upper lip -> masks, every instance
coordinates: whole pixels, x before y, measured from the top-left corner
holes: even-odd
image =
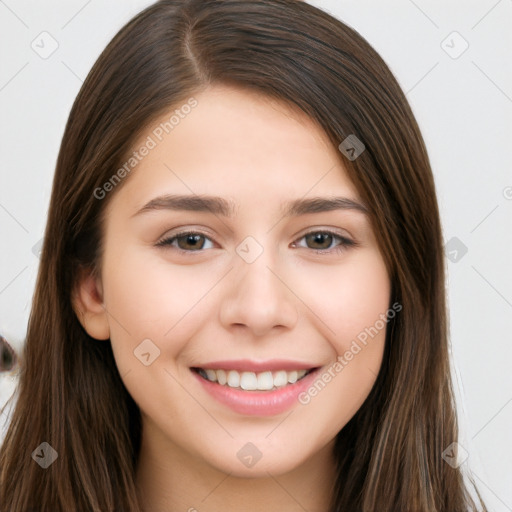
[[[217,370],[221,369],[226,370],[235,370],[240,372],[247,371],[257,372],[285,370],[289,371],[298,370],[309,370],[317,367],[317,365],[291,360],[280,360],[276,359],[263,361],[245,360],[233,360],[215,361],[194,365],[193,368],[210,369]]]

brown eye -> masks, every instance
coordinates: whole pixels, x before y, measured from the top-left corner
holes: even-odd
[[[330,231],[311,231],[302,237],[294,243],[294,247],[300,247],[314,250],[320,253],[330,254],[333,251],[340,252],[346,249],[358,245],[355,241]]]
[[[178,244],[178,248],[185,250],[196,250],[204,248],[205,243],[205,236],[198,234],[187,234],[185,235],[176,237]]]
[[[306,242],[308,247],[314,249],[326,249],[330,248],[334,238],[332,234],[328,233],[320,232],[313,232],[315,233],[310,233],[305,236]]]
[[[200,233],[194,232],[187,232],[163,239],[155,245],[162,247],[166,247],[170,246],[182,251],[191,252],[197,252],[203,249],[208,249],[213,247],[212,241],[206,236]]]

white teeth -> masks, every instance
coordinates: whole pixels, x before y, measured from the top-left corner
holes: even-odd
[[[288,372],[287,378],[289,383],[295,383],[297,380],[298,376],[298,372],[296,371],[290,371],[292,372]]]
[[[205,370],[208,380],[215,382],[217,381],[217,376],[215,371],[210,369],[206,369],[208,370]]]
[[[239,372],[235,370],[223,370],[203,369],[202,375],[212,382],[217,382],[221,385],[226,385],[233,388],[239,388],[250,391],[255,390],[260,390],[264,391],[282,387],[296,382],[306,375],[307,370],[277,371],[275,372],[267,371],[259,373],[251,372]]]
[[[240,387],[245,390],[256,390],[258,387],[258,380],[255,373],[253,372],[244,372],[241,374],[240,381]]]
[[[279,371],[274,374],[274,386],[277,387],[281,387],[285,386],[288,382],[288,378],[287,373],[286,371]]]
[[[268,371],[267,372],[263,372],[258,374],[257,379],[257,389],[262,390],[269,390],[273,388],[274,384],[272,372]]]
[[[297,373],[297,380],[298,380],[305,376],[307,372],[307,370],[299,370]]]
[[[227,382],[228,386],[233,387],[239,387],[240,383],[240,376],[239,372],[232,370],[228,372],[227,378]]]
[[[217,376],[217,380],[219,384],[224,385],[227,383],[227,379],[226,372],[223,370],[214,370]],[[208,377],[208,372],[207,375]]]

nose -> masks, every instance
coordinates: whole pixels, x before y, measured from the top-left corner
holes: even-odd
[[[298,319],[298,312],[295,297],[278,271],[271,269],[269,258],[264,257],[265,252],[255,261],[250,264],[239,258],[235,264],[235,272],[230,276],[231,280],[221,303],[220,312],[220,321],[226,329],[244,328],[257,337],[265,336],[274,329],[290,329],[294,327]]]

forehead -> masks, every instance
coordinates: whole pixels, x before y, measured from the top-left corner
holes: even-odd
[[[194,104],[193,108],[182,108],[178,105],[171,108],[152,123],[137,140],[132,149],[135,153],[145,146],[151,148],[140,155],[119,195],[139,207],[151,197],[168,193],[207,194],[231,198],[238,204],[250,203],[269,208],[271,201],[310,196],[342,194],[355,200],[359,196],[342,165],[342,157],[319,126],[304,113],[285,104],[253,92],[217,85],[192,96],[194,102],[185,100],[182,105]]]

